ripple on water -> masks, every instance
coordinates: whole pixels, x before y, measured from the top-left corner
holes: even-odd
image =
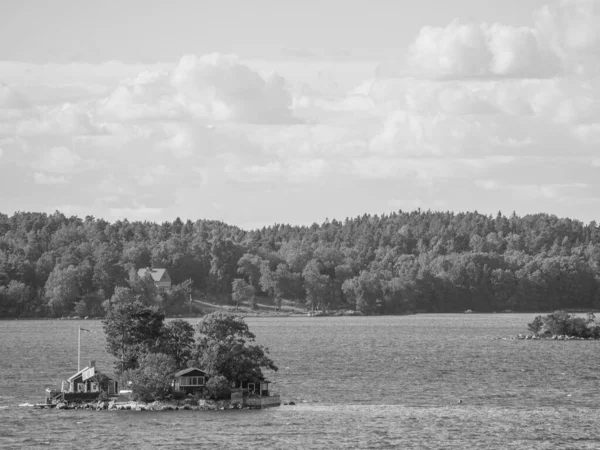
[[[401,317],[247,319],[259,342],[268,346],[281,371],[269,374],[273,389],[281,393],[284,401],[293,400],[297,405],[259,411],[194,412],[107,412],[42,410],[5,406],[40,402],[45,387],[56,386],[76,369],[77,321],[21,321],[0,323],[0,431],[0,448],[104,448],[111,447],[158,448],[188,447],[279,448],[477,448],[495,449],[600,448],[598,397],[600,399],[598,342],[525,341],[490,339],[497,336],[509,337],[521,332],[534,315],[425,315]],[[98,331],[82,339],[82,359],[96,359],[98,367],[111,368],[112,358],[105,353],[100,321],[86,321],[86,327]]]

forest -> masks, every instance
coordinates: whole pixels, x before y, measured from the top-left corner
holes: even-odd
[[[194,298],[231,305],[245,291],[278,305],[289,302],[315,309],[351,309],[366,314],[404,314],[418,312],[476,312],[582,310],[600,309],[600,229],[598,225],[547,214],[496,216],[470,212],[460,213],[417,210],[334,220],[309,226],[275,225],[249,231],[217,221],[205,220],[156,223],[123,220],[112,223],[90,216],[83,218],[56,213],[17,212],[11,216],[0,214],[0,318],[86,316],[103,317],[106,302],[120,302],[154,287],[138,278],[135,270],[146,267],[167,268],[174,286],[169,292],[142,294],[168,315],[186,314],[190,291]]]

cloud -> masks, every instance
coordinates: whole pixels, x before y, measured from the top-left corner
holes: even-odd
[[[140,186],[149,186],[158,183],[170,174],[170,170],[164,165],[158,165],[150,168],[143,174],[136,177],[137,181]]]
[[[535,13],[537,29],[541,30],[545,39],[564,51],[569,52],[595,54],[600,50],[600,8],[596,0],[561,0],[555,4],[545,6]]]
[[[39,159],[35,165],[44,171],[56,173],[69,173],[74,171],[79,166],[82,161],[81,157],[66,147],[62,146],[54,147],[44,152],[40,155]]]
[[[68,182],[64,176],[58,176],[50,175],[39,172],[34,172],[34,180],[36,184],[47,185],[64,184]]]
[[[204,122],[265,123],[286,123],[294,121],[291,112],[291,96],[285,88],[285,79],[274,73],[260,74],[241,63],[236,56],[215,53],[201,56],[185,55],[172,70],[157,72],[142,72],[136,78],[124,80],[100,105],[101,114],[108,119],[125,121],[158,120],[193,120]]]
[[[0,109],[6,109],[19,110],[24,109],[30,107],[29,103],[24,97],[9,86],[1,82],[0,83]]]
[[[107,131],[103,125],[98,123],[96,116],[95,109],[89,104],[75,104],[66,103],[59,106],[51,107],[41,107],[34,113],[20,121],[16,125],[15,133],[22,136],[38,136],[63,135],[70,136],[83,135],[106,134]]]
[[[600,66],[596,55],[600,52],[600,10],[597,0],[561,0],[535,11],[533,25],[517,27],[498,23],[491,24],[462,23],[458,18],[445,27],[423,27],[408,51],[406,67],[416,75],[440,79],[474,77],[549,78],[566,73],[598,73]],[[381,73],[394,73],[382,67]]]
[[[544,42],[539,39],[538,33],[535,29],[524,27],[515,27],[497,24],[464,24],[457,19],[445,27],[423,27],[408,52],[408,67],[419,74],[436,78],[487,77],[551,77],[560,72],[559,58],[551,49],[545,48]]]
[[[291,97],[285,89],[285,79],[274,73],[263,76],[242,63],[234,56],[214,53],[200,57],[193,55],[185,55],[170,75],[170,81],[177,91],[178,99],[188,106],[194,116],[201,118],[250,123],[284,123],[293,120],[290,113]]]

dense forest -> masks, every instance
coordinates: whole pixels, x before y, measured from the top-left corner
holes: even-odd
[[[193,286],[194,298],[227,303],[232,302],[232,285],[245,285],[260,298],[269,297],[275,304],[290,301],[320,309],[354,309],[365,314],[397,314],[413,312],[504,311],[541,311],[600,308],[600,229],[595,222],[586,225],[578,221],[545,214],[518,216],[486,216],[476,212],[460,213],[419,211],[395,212],[388,215],[370,215],[309,226],[276,225],[248,231],[216,221],[200,220],[183,222],[179,219],[163,223],[118,221],[114,223],[92,217],[67,217],[58,211],[53,214],[19,212],[10,217],[0,213],[0,317],[103,316],[103,301],[113,301],[150,289],[136,276],[136,269],[144,267],[167,268],[175,287],[165,293],[148,296],[167,314],[186,313],[186,290]]]

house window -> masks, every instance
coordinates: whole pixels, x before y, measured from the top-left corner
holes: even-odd
[[[85,384],[81,383],[77,383],[77,392],[85,392]]]
[[[181,377],[180,384],[180,386],[204,386],[205,381],[204,377]]]
[[[91,385],[91,392],[98,392],[99,390],[99,386],[97,382],[92,382]]]
[[[255,390],[255,384],[253,383],[248,383],[248,391],[250,392],[254,392]]]

